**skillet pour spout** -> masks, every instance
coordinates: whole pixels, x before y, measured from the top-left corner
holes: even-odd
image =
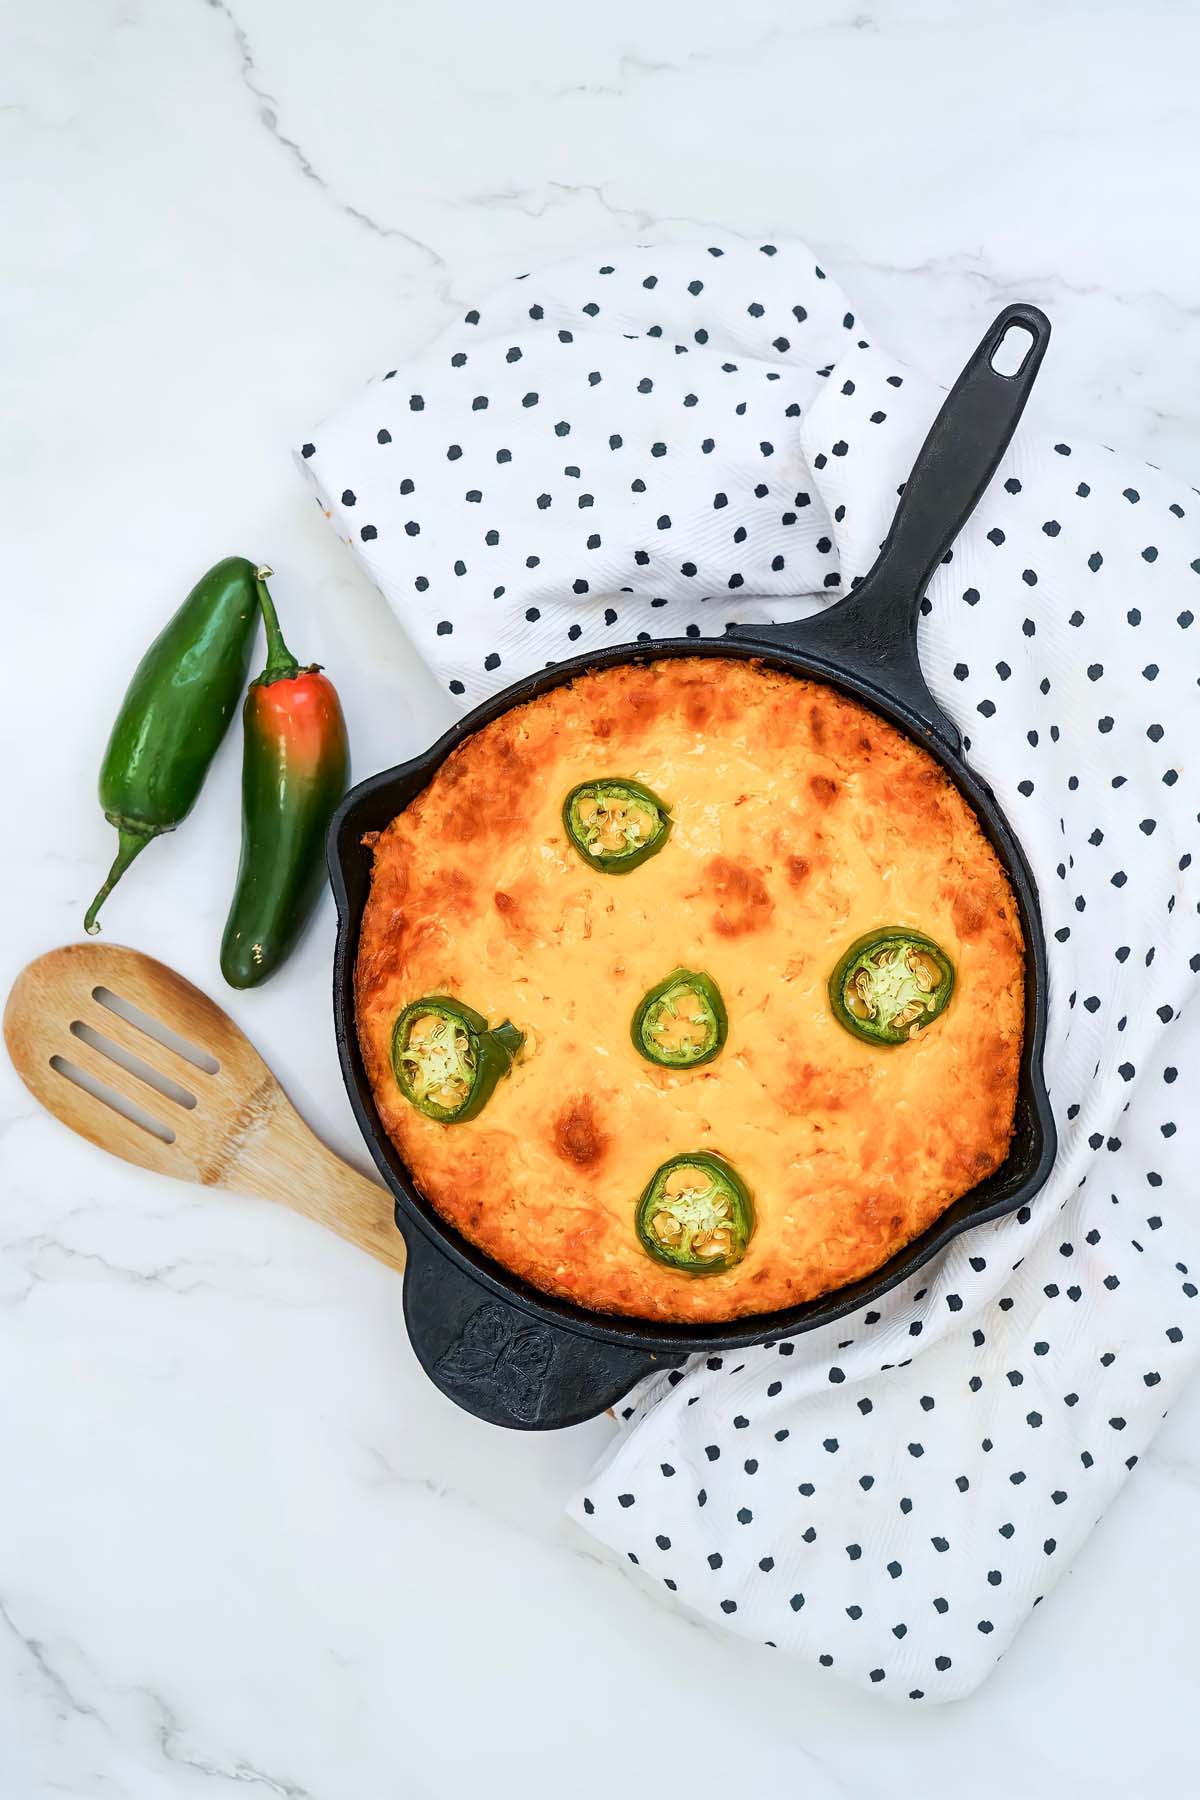
[[[456,724],[426,753],[357,785],[332,820],[327,850],[339,921],[334,970],[335,1031],[345,1086],[366,1142],[391,1193],[409,1257],[404,1296],[406,1322],[417,1357],[437,1387],[482,1420],[516,1429],[546,1429],[573,1424],[602,1412],[645,1375],[676,1366],[692,1354],[779,1340],[831,1322],[874,1302],[914,1273],[963,1231],[1026,1205],[1043,1185],[1053,1164],[1057,1143],[1042,1068],[1048,1002],[1045,941],[1032,871],[994,796],[963,759],[959,730],[938,706],[923,677],[917,649],[917,620],[924,589],[989,484],[1019,422],[1049,341],[1050,323],[1036,307],[1018,302],[999,312],[946,398],[917,457],[878,559],[859,585],[825,612],[800,622],[738,628],[720,640],[674,639],[614,648],[543,669],[496,694]],[[646,1321],[589,1311],[530,1288],[452,1230],[422,1196],[378,1117],[355,1029],[354,967],[372,867],[363,834],[383,829],[426,785],[462,741],[506,712],[588,672],[678,656],[753,659],[831,686],[869,706],[937,759],[973,809],[1012,885],[1026,946],[1025,1026],[1013,1137],[1003,1166],[951,1205],[930,1228],[868,1277],[785,1311],[700,1326]],[[1006,375],[995,366],[997,351],[1011,331],[1027,340],[1018,368]]]

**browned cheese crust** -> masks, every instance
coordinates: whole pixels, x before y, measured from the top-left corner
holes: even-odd
[[[969,805],[933,759],[880,717],[827,687],[736,659],[690,657],[595,672],[510,711],[456,748],[425,790],[379,835],[356,969],[357,1026],[377,1108],[417,1185],[446,1221],[498,1262],[537,1287],[589,1308],[675,1322],[722,1320],[799,1304],[874,1271],[1005,1159],[1012,1130],[1023,1029],[1023,943],[1014,894]],[[438,992],[459,997],[496,1024],[509,1017],[527,1036],[526,1052],[477,1117],[449,1127],[426,1119],[402,1097],[389,1066],[392,1025],[406,1002]],[[641,1249],[633,1225],[638,1198],[659,1163],[695,1149],[720,1152],[752,1191],[757,1223],[745,1260],[725,1273],[697,1277],[663,1267]],[[949,1009],[915,1040],[890,1049],[864,1044],[832,1017],[826,983],[843,950],[863,933],[892,924],[913,926],[942,944],[958,971]],[[615,876],[588,867],[565,837],[560,808],[574,785],[600,776],[634,778],[667,802],[675,822],[665,847],[638,868]],[[728,1043],[715,1061],[688,1072],[651,1065],[632,1048],[630,1022],[642,995],[678,966],[709,972],[729,1011]]]

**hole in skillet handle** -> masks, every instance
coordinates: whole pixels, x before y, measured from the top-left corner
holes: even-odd
[[[603,1413],[644,1376],[687,1360],[681,1355],[656,1356],[548,1325],[493,1294],[455,1266],[447,1256],[398,1213],[398,1222],[404,1225],[408,1254],[403,1290],[405,1318],[412,1346],[425,1372],[443,1393],[466,1411],[491,1424],[517,1430],[542,1430],[568,1427]]]
[[[837,673],[852,676],[863,689],[901,703],[930,734],[957,756],[962,748],[960,734],[931,695],[921,670],[916,648],[919,605],[931,576],[975,510],[1009,446],[1037,376],[1050,336],[1050,322],[1038,308],[1020,301],[1001,310],[966,363],[933,422],[916,459],[876,562],[857,586],[819,615],[787,624],[738,627],[729,635],[767,644],[781,644]],[[1008,372],[1012,354],[1024,347],[1016,368]]]
[[[1033,334],[1024,323],[1009,325],[995,346],[989,363],[994,372],[1005,378],[1012,378],[1019,375],[1036,341]]]

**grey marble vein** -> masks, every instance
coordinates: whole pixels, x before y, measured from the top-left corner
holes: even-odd
[[[260,84],[260,77],[247,34],[225,0],[204,0],[207,6],[224,17],[229,23],[239,55],[241,80],[258,104],[258,116],[270,134],[290,155],[304,177],[325,193],[339,210],[378,237],[400,240],[420,252],[435,269],[446,270],[445,258],[431,245],[400,227],[381,222],[337,193],[331,184],[315,167],[297,140],[286,134],[281,127],[276,98]]]
[[[150,1689],[143,1689],[146,1696],[157,1712],[156,1739],[158,1749],[167,1761],[196,1771],[202,1775],[224,1781],[261,1787],[285,1800],[314,1800],[311,1790],[280,1776],[270,1774],[243,1758],[219,1761],[208,1755],[189,1753],[181,1743],[186,1729],[162,1697]]]
[[[0,1598],[0,1621],[25,1652],[53,1701],[57,1718],[64,1720],[74,1715],[101,1719],[95,1709],[75,1694],[62,1674],[50,1661],[44,1644],[38,1639],[23,1632],[17,1624],[7,1603]]]

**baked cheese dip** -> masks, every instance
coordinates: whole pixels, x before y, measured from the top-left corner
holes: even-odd
[[[592,672],[508,712],[461,743],[412,803],[378,836],[356,963],[357,1032],[379,1115],[421,1192],[451,1227],[531,1285],[590,1309],[683,1323],[723,1320],[794,1306],[874,1271],[1005,1160],[1012,1132],[1024,1022],[1023,941],[1013,891],[971,808],[936,761],[879,716],[834,690],[751,661],[683,657]]]

